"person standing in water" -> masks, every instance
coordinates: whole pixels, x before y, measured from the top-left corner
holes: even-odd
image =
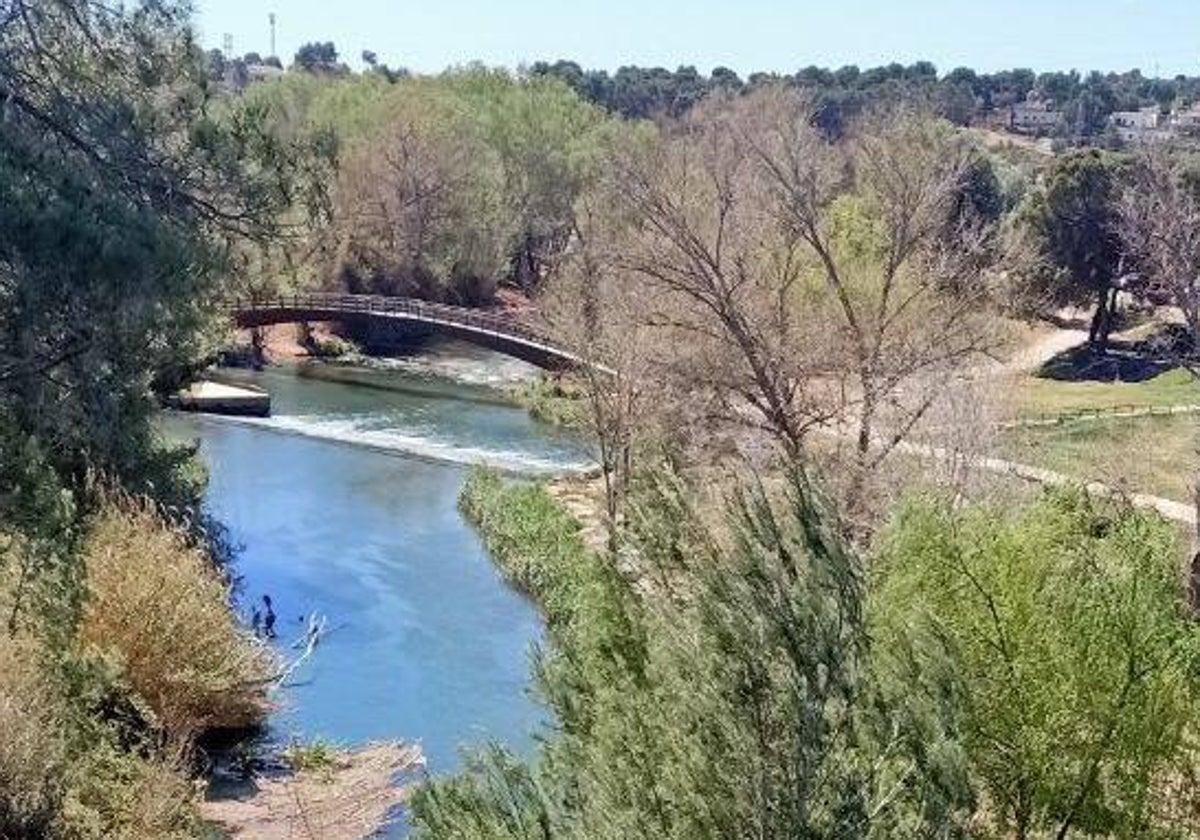
[[[264,604],[263,629],[264,636],[268,638],[273,638],[276,636],[274,627],[276,620],[276,616],[273,610],[271,599],[269,595],[264,595],[262,599]]]

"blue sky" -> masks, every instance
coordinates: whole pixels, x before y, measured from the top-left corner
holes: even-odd
[[[586,67],[614,69],[623,64],[675,66],[692,63],[703,72],[722,64],[744,74],[756,70],[792,71],[808,64],[831,66],[853,63],[863,66],[928,59],[944,71],[963,64],[987,71],[1023,65],[1037,69],[1141,69],[1147,73],[1200,75],[1200,0],[790,0],[492,0],[194,0],[203,42],[220,47],[224,33],[232,33],[235,53],[269,52],[268,12],[277,13],[277,53],[288,62],[299,44],[311,40],[333,40],[344,58],[356,66],[362,49],[373,49],[385,63],[428,73],[471,60],[512,67],[540,59],[571,58]]]

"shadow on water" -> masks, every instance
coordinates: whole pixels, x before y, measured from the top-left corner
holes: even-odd
[[[1067,382],[1143,382],[1179,367],[1178,359],[1191,354],[1192,343],[1184,328],[1178,325],[1167,325],[1145,338],[1134,340],[1111,339],[1106,352],[1097,352],[1085,344],[1060,353],[1045,362],[1035,374],[1041,378]]]

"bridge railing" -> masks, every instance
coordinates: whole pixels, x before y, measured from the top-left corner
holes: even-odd
[[[521,324],[514,319],[480,312],[469,308],[408,298],[331,293],[310,292],[284,296],[238,300],[231,303],[230,310],[235,313],[256,310],[313,310],[349,314],[401,314],[424,320],[436,320],[519,338],[553,348],[556,344],[544,335]]]

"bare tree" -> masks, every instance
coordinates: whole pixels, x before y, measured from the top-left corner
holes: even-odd
[[[655,384],[651,367],[654,356],[652,331],[640,317],[644,290],[623,273],[613,260],[611,208],[597,208],[597,196],[583,197],[576,208],[572,246],[562,259],[541,304],[542,317],[553,334],[584,361],[577,374],[582,381],[588,411],[587,421],[598,446],[610,537],[616,534],[633,470],[635,437],[643,433],[654,408]]]
[[[1196,359],[1190,357],[1200,345],[1200,195],[1193,179],[1188,178],[1178,157],[1167,149],[1151,148],[1139,153],[1131,174],[1131,182],[1120,200],[1120,233],[1127,261],[1134,270],[1134,284],[1141,294],[1170,301],[1182,314],[1193,346],[1186,361],[1194,368]]]
[[[785,92],[774,91],[746,128],[747,142],[777,192],[782,219],[817,258],[826,293],[827,311],[837,325],[851,388],[849,413],[859,474],[866,474],[880,464],[926,415],[951,378],[995,345],[987,303],[986,267],[992,230],[983,220],[963,211],[961,198],[973,151],[944,125],[918,112],[903,111],[874,116],[854,127],[848,141],[831,147],[813,126],[808,104]]]
[[[1133,168],[1131,182],[1120,201],[1120,232],[1127,262],[1133,269],[1131,280],[1141,294],[1167,300],[1180,311],[1188,332],[1186,345],[1178,351],[1178,361],[1196,375],[1200,375],[1200,187],[1185,169],[1179,156],[1166,148],[1150,148],[1140,152]],[[1192,559],[1189,585],[1193,609],[1200,612],[1200,552]],[[1200,475],[1196,476],[1193,492],[1200,530]]]
[[[913,113],[881,117],[860,125],[848,141],[830,145],[812,125],[812,104],[792,91],[768,90],[747,98],[710,101],[653,143],[629,143],[614,153],[608,190],[623,227],[613,246],[615,264],[656,294],[642,296],[640,318],[663,331],[672,347],[663,367],[711,416],[764,429],[792,458],[803,454],[815,429],[854,441],[851,492],[915,429],[951,378],[992,347],[991,321],[985,303],[988,226],[962,211],[961,198],[970,152],[945,126]]]
[[[619,267],[657,292],[641,316],[668,335],[673,357],[663,366],[681,380],[691,399],[704,399],[707,414],[763,428],[793,457],[801,452],[805,435],[812,427],[832,420],[838,412],[800,386],[814,376],[820,345],[804,349],[803,327],[793,315],[792,293],[805,271],[800,239],[776,218],[768,185],[750,158],[732,106],[722,102],[694,112],[670,135],[651,145],[630,144],[614,154],[610,188],[617,211],[627,224],[614,258]]]

